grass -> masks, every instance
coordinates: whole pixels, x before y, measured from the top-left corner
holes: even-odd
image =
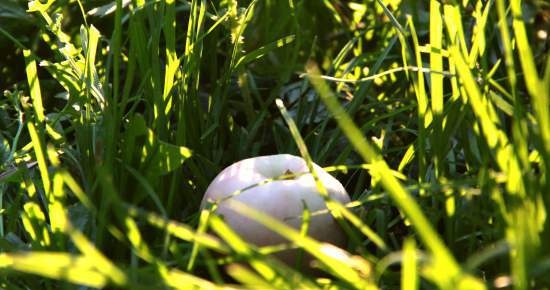
[[[0,3],[0,83],[5,95],[0,101],[0,288],[7,289],[350,289],[550,289],[550,225],[546,216],[550,205],[550,62],[549,52],[550,6],[544,1],[495,0],[491,1],[272,1],[151,1],[7,0]],[[215,208],[198,209],[208,183],[227,165],[247,157],[289,152],[324,167],[344,184],[353,201],[345,207],[326,198],[327,206],[350,238],[344,251],[333,249],[256,210],[235,202],[231,206],[289,239],[290,243],[318,259],[318,274],[290,267],[268,256],[279,247],[258,248],[245,242],[215,214]],[[327,193],[319,182],[319,193]]]

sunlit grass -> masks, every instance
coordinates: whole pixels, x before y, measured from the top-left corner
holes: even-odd
[[[550,8],[545,2],[512,0],[478,1],[219,1],[44,1],[5,0],[0,7],[0,40],[12,46],[0,46],[8,61],[18,60],[19,66],[0,64],[4,96],[0,101],[0,289],[86,289],[90,288],[145,289],[436,289],[550,289],[550,229],[546,214],[550,204],[550,60],[547,41],[539,36],[548,31]],[[278,153],[301,155],[317,180],[312,161],[322,165],[344,184],[353,201],[345,206],[331,200],[320,182],[316,184],[330,211],[350,238],[344,250],[332,247],[306,236],[307,224],[297,230],[245,204],[229,201],[230,206],[290,240],[287,244],[259,247],[246,243],[216,213],[216,204],[200,210],[200,201],[210,181],[224,167],[243,158]],[[315,258],[315,272],[283,264],[268,254],[291,247]],[[260,182],[233,194],[277,180],[293,177],[285,175]],[[23,18],[20,28],[3,19]],[[305,218],[319,213],[304,211]]]

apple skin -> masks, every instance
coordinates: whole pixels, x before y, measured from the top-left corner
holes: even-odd
[[[311,213],[326,209],[325,203],[317,188],[313,177],[310,172],[291,179],[277,180],[244,191],[232,198],[282,221],[296,229],[300,228],[302,221],[300,217],[303,213],[304,202]],[[205,206],[207,202],[217,201],[226,197],[237,191],[270,178],[274,178],[289,173],[299,173],[308,172],[306,162],[300,157],[287,154],[279,154],[245,159],[231,165],[218,174],[208,187],[201,203],[201,207]],[[285,238],[273,232],[259,223],[236,212],[228,207],[222,199],[216,213],[223,216],[227,224],[241,236],[244,240],[257,246],[273,245],[288,242]],[[312,214],[307,235],[319,241],[326,242],[341,247],[345,245],[347,238],[329,212],[319,214]],[[314,163],[315,171],[332,199],[343,204],[348,203],[350,199],[341,183]],[[276,254],[277,258],[290,265],[295,262],[296,250],[286,250]]]

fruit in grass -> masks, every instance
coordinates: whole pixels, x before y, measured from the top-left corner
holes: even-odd
[[[274,245],[287,242],[285,238],[273,232],[259,223],[231,209],[227,204],[229,199],[234,199],[282,221],[296,229],[300,228],[302,221],[301,217],[305,206],[312,213],[308,228],[308,235],[318,241],[330,243],[337,246],[343,246],[346,241],[346,237],[333,217],[326,209],[325,203],[317,188],[312,174],[308,172],[307,164],[302,158],[287,154],[255,157],[239,161],[226,168],[216,176],[207,189],[202,201],[202,208],[209,202],[219,202],[216,213],[223,216],[227,224],[245,240],[250,243],[260,246]],[[315,170],[331,199],[344,204],[351,200],[340,182],[314,163]],[[296,260],[296,251],[288,250],[275,255],[280,259],[288,264],[293,264]],[[293,178],[272,181],[268,183],[246,189],[245,188],[271,178],[276,178],[290,173],[299,175]],[[234,192],[244,190],[237,195],[230,197]]]

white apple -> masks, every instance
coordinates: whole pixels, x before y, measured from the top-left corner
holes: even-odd
[[[299,230],[302,223],[301,217],[306,204],[308,210],[312,213],[308,229],[308,235],[316,240],[333,244],[339,246],[343,246],[347,239],[338,224],[327,210],[320,214],[314,214],[327,208],[325,203],[316,186],[313,176],[309,172],[305,161],[300,157],[287,154],[280,154],[246,159],[233,164],[218,174],[208,187],[202,201],[202,208],[209,202],[219,201],[219,206],[215,213],[223,216],[226,223],[246,241],[259,246],[273,245],[288,242],[285,238],[273,232],[259,223],[236,212],[227,206],[227,198],[235,192],[270,178],[275,178],[290,173],[305,173],[293,179],[277,180],[245,190],[236,196],[230,197],[286,223]],[[314,163],[315,170],[331,198],[343,204],[350,201],[349,197],[341,183]],[[275,255],[281,260],[291,265],[295,262],[296,251],[284,251]]]

